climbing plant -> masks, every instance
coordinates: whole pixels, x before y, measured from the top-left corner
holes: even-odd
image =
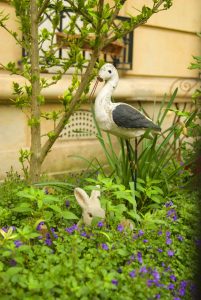
[[[17,107],[23,110],[29,111],[28,121],[31,131],[31,145],[29,153],[21,151],[20,161],[28,160],[29,169],[25,171],[31,183],[39,181],[42,164],[51,148],[63,129],[74,110],[84,101],[89,90],[89,86],[91,81],[95,75],[95,69],[99,67],[97,60],[102,49],[147,22],[150,17],[162,10],[168,9],[172,4],[172,0],[152,0],[150,6],[142,5],[141,9],[134,15],[129,15],[129,19],[116,24],[115,20],[126,3],[126,0],[115,0],[108,3],[103,0],[90,0],[86,1],[82,0],[51,0],[11,0],[8,4],[14,7],[19,27],[17,31],[10,30],[7,22],[9,18],[5,11],[0,11],[0,26],[6,30],[15,40],[19,46],[23,48],[26,55],[22,58],[20,66],[13,61],[1,66],[12,74],[20,75],[26,79],[26,83],[22,85],[17,82],[13,82],[13,87],[14,101]],[[52,85],[56,84],[71,67],[75,68],[68,88],[60,99],[64,109],[46,114],[41,112],[41,107],[46,101],[41,91]],[[70,45],[68,58],[64,60],[57,58],[56,53],[61,45],[55,43],[55,37],[60,20],[60,14],[65,9],[70,9],[73,14],[65,29],[65,35],[75,35],[79,30],[79,39],[70,40]],[[54,124],[52,131],[46,133],[47,139],[42,144],[41,137],[41,118],[52,120]],[[95,38],[89,41],[91,52],[90,58],[86,60],[82,53],[83,46],[89,35],[93,35]],[[51,31],[46,28],[39,30],[40,25],[43,23],[46,11],[50,14],[52,24]],[[60,69],[48,80],[42,74],[50,69],[49,68],[60,65]],[[50,43],[47,50],[43,51],[43,59],[39,54],[46,42]]]

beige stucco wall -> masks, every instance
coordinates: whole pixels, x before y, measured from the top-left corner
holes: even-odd
[[[187,108],[191,109],[191,96],[193,92],[200,84],[198,79],[198,70],[191,71],[187,68],[192,60],[192,55],[199,55],[201,52],[201,45],[200,40],[195,33],[201,31],[201,1],[195,0],[175,0],[173,6],[170,10],[161,12],[152,17],[148,24],[136,29],[134,33],[133,64],[133,69],[129,71],[121,71],[119,84],[113,96],[118,100],[126,101],[138,107],[137,101],[141,101],[151,117],[153,112],[159,109],[160,102],[165,92],[169,97],[177,86],[179,87],[177,101],[181,105],[185,102],[189,103]],[[0,70],[0,179],[2,179],[9,170],[11,165],[19,172],[21,168],[18,159],[19,149],[24,148],[28,149],[30,145],[30,131],[27,125],[27,120],[26,115],[16,108],[9,99],[12,97],[12,82],[15,81],[21,83],[25,80],[16,75],[11,76],[4,71]],[[43,172],[54,173],[64,172],[81,167],[87,167],[85,162],[70,155],[80,155],[90,160],[95,156],[104,162],[104,154],[97,140],[93,139],[89,140],[79,140],[57,141],[44,163],[43,168]],[[0,29],[0,38],[2,45],[0,48],[0,63],[5,64],[11,60],[16,62],[20,60],[21,56],[21,49],[5,30]],[[44,95],[48,104],[42,109],[50,111],[58,107],[58,98],[67,87],[71,79],[71,75],[65,75],[61,81],[56,85],[44,90]],[[137,1],[128,0],[121,12],[125,15],[134,11],[133,4],[138,10],[143,3],[152,4],[152,0],[135,0]],[[9,27],[13,30],[17,29],[14,12],[7,3],[0,2],[0,11],[3,7],[6,13],[10,13],[11,18],[8,22]],[[53,128],[51,123],[42,121],[42,133],[44,134]],[[167,125],[173,117],[171,113],[166,118]],[[153,104],[156,100],[156,106]]]
[[[0,50],[0,63],[5,64],[6,64],[10,61],[13,61],[17,63],[17,61],[21,59],[22,50],[21,49],[17,44],[14,38],[4,29],[0,27],[0,41],[1,45]],[[4,11],[4,13],[9,15],[10,17],[6,23],[7,27],[12,31],[18,32],[19,36],[21,34],[20,33],[18,29],[19,23],[16,22],[16,18],[14,10],[10,5],[6,3],[0,2],[0,11]]]
[[[195,34],[169,30],[163,28],[151,27],[147,26],[143,26],[135,30],[134,39],[134,52],[133,50],[134,62],[133,69],[130,74],[150,76],[177,77],[197,77],[199,71],[195,70],[193,71],[188,69],[193,55],[198,55],[201,51],[201,45],[200,38]]]

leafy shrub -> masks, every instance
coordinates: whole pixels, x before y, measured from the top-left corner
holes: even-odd
[[[63,195],[48,196],[41,190],[30,188],[17,192],[22,202],[19,207],[28,200],[31,208],[30,212],[26,211],[27,216],[24,216],[24,212],[18,212],[19,224],[21,216],[22,224],[16,228],[7,226],[0,230],[0,281],[1,299],[114,299],[165,299],[191,299],[194,288],[193,277],[195,269],[197,253],[196,249],[201,246],[196,234],[198,209],[196,204],[198,200],[196,194],[189,193],[185,190],[171,197],[157,209],[144,213],[136,223],[133,231],[119,223],[127,203],[134,201],[130,192],[121,185],[100,177],[99,179],[102,183],[103,196],[101,199],[108,211],[106,222],[100,222],[91,227],[77,227],[73,220],[64,220],[60,212],[49,207],[49,205],[59,205],[59,201],[48,201],[55,198],[63,203]],[[45,214],[51,212],[51,218],[44,225],[38,215],[42,208]],[[9,225],[13,225],[11,217]],[[12,209],[11,215],[16,212]],[[44,206],[37,205],[42,202]],[[93,180],[88,180],[93,184]],[[127,209],[127,214],[131,210]],[[25,221],[30,221],[27,225]]]

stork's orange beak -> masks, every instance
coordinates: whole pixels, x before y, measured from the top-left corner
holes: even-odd
[[[98,83],[100,81],[97,76],[97,79],[91,92],[90,97],[89,95],[89,100],[91,100],[96,90]],[[101,81],[103,81],[102,79]]]
[[[99,76],[97,76],[97,80],[101,82],[105,81]]]

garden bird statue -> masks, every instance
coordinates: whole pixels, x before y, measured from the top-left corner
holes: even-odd
[[[119,78],[117,70],[112,64],[106,63],[100,69],[97,77],[98,81],[105,81],[105,84],[98,94],[95,100],[95,117],[98,124],[101,129],[112,134],[120,137],[126,140],[127,151],[129,160],[131,165],[130,139],[138,137],[145,133],[146,129],[150,129],[157,132],[161,130],[159,126],[153,123],[151,119],[150,119],[138,110],[132,106],[128,104],[120,102],[114,104],[111,100],[112,95],[119,82]],[[131,172],[132,178],[135,183],[135,189],[136,187],[136,180],[137,172],[135,177],[131,167]],[[135,153],[137,153],[137,146],[135,150]],[[136,160],[135,166],[137,162]]]

